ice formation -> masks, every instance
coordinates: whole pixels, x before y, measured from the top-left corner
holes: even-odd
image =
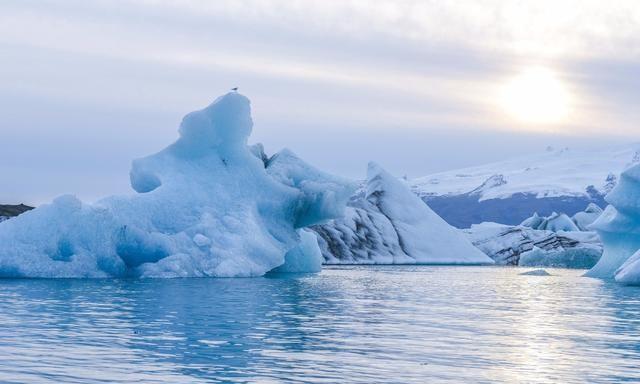
[[[601,208],[595,204],[591,203],[583,212],[578,212],[571,218],[576,225],[581,231],[587,231],[589,226],[598,219],[598,217],[604,212]]]
[[[560,246],[555,249],[547,250],[541,248],[535,247],[531,250],[522,254],[518,264],[520,266],[541,266],[565,268],[588,269],[594,266],[602,255],[602,248],[598,246],[591,246],[592,243],[580,243],[578,247],[567,248]]]
[[[640,248],[640,165],[635,165],[622,173],[619,183],[606,197],[607,202],[611,204],[590,227],[598,231],[604,244],[604,252],[600,261],[585,275],[607,279],[614,278],[618,281],[628,284],[640,284],[640,267],[639,258],[637,253]]]
[[[334,220],[324,225],[311,227],[320,235],[318,239],[326,263],[331,264],[493,264],[492,260],[472,245],[462,232],[448,224],[428,207],[420,198],[413,194],[406,183],[392,176],[375,163],[369,163],[366,187],[352,198],[343,218]]]
[[[237,93],[229,93],[219,98],[205,109],[188,114],[181,123],[179,140],[160,152],[133,162],[130,175],[132,188],[139,193],[129,196],[112,196],[89,205],[72,196],[63,196],[46,205],[0,224],[0,277],[101,277],[124,276],[161,277],[211,276],[259,276],[286,263],[282,269],[300,271],[307,267],[317,270],[318,246],[301,228],[340,216],[353,189],[351,183],[316,170],[287,151],[276,157],[270,167],[255,148],[246,145],[252,128],[249,99]]]
[[[490,222],[474,225],[464,231],[473,244],[501,265],[540,266],[547,266],[571,268],[590,268],[598,261],[602,254],[602,245],[598,236],[595,232],[568,231],[555,231],[533,229],[525,226],[510,226]]]
[[[319,272],[322,268],[323,259],[315,233],[307,230],[299,230],[299,233],[301,241],[297,246],[287,252],[285,256],[285,263],[270,271],[276,273],[310,273]]]
[[[558,231],[581,231],[574,221],[570,217],[563,213],[558,213],[554,212],[548,217],[541,217],[536,213],[531,217],[523,221],[520,225],[523,226],[538,230],[545,230],[557,232]]]
[[[521,273],[518,275],[529,276],[552,276],[548,272],[542,269],[535,269],[537,270],[533,270]]]
[[[640,250],[639,250],[631,256],[615,273],[615,280],[621,283],[631,285],[640,285]]]

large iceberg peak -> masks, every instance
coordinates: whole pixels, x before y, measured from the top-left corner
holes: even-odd
[[[186,115],[181,122],[179,130],[180,136],[177,141],[158,153],[144,158],[133,160],[130,175],[131,186],[136,192],[143,193],[150,192],[161,186],[165,179],[174,177],[180,174],[194,174],[188,170],[192,170],[194,164],[207,168],[213,173],[217,173],[217,169],[224,170],[235,164],[244,164],[253,160],[250,149],[247,145],[247,141],[251,133],[253,124],[249,99],[241,94],[231,92],[218,98],[211,104],[204,109],[192,112]],[[198,175],[207,177],[211,176],[199,172]]]
[[[319,249],[314,235],[303,231],[304,226],[341,215],[352,187],[341,179],[316,170],[288,152],[273,161],[270,169],[265,169],[264,159],[246,144],[252,129],[250,103],[246,97],[236,93],[227,93],[202,110],[188,114],[181,123],[178,140],[159,152],[133,161],[130,175],[132,188],[139,193],[128,196],[111,196],[92,204],[84,204],[70,195],[0,224],[0,277],[98,277],[121,276],[162,277],[211,276],[260,276],[284,264],[283,271],[317,270]]]
[[[367,171],[366,200],[375,205],[386,194],[393,196],[396,200],[403,201],[420,199],[411,192],[405,181],[396,178],[384,169],[382,166],[375,162],[372,161],[368,163]]]
[[[250,103],[248,98],[234,91],[220,97],[207,107],[201,110],[189,113],[183,119],[179,128],[180,138],[175,145],[175,150],[183,154],[196,154],[214,148],[235,148],[246,144],[251,133],[253,124],[251,116]]]

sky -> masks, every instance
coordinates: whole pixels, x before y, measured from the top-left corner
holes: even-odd
[[[300,1],[290,0],[179,0],[62,0],[0,0],[0,203],[40,204],[68,192],[90,201],[115,193],[130,193],[128,174],[131,160],[157,152],[176,139],[179,121],[188,112],[202,108],[235,85],[252,101],[254,128],[250,143],[262,142],[270,154],[286,147],[320,169],[362,180],[368,161],[375,160],[396,175],[413,177],[542,151],[548,146],[583,148],[640,141],[640,7],[636,1],[500,0],[449,1],[373,0]]]

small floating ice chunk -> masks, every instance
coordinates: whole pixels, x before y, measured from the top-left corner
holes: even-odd
[[[535,269],[537,270],[533,270],[521,273],[518,275],[533,276],[552,276],[546,270],[542,269]]]

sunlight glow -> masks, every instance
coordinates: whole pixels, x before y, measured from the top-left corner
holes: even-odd
[[[551,70],[544,68],[529,68],[506,83],[503,88],[500,97],[500,105],[506,112],[521,123],[534,124],[557,124],[566,120],[569,112],[569,95],[562,83]]]

